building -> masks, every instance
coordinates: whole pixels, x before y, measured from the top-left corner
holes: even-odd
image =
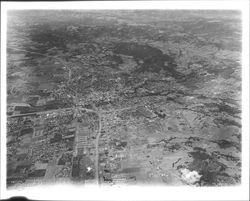
[[[43,136],[43,130],[44,130],[43,126],[38,126],[40,127],[35,127],[33,134],[33,138]]]
[[[155,118],[156,116],[156,115],[146,108],[142,106],[140,107],[138,107],[137,110],[138,113],[147,118]]]
[[[13,115],[16,115],[24,113],[28,113],[31,107],[29,104],[23,103],[15,103],[14,106],[14,110]]]

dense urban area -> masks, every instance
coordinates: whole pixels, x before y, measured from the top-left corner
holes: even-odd
[[[114,11],[58,10],[54,11],[38,10],[14,11],[8,11],[7,50],[7,187],[36,185],[43,183],[59,183],[111,185],[152,185],[156,184],[168,186],[220,186],[239,185],[241,181],[241,28],[240,13],[235,11],[130,10]]]

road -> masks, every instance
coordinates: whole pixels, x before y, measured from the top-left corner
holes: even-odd
[[[28,113],[13,115],[8,115],[7,118],[12,118],[25,116],[34,115],[44,114],[54,112],[64,111],[73,109],[75,108],[62,108],[58,109],[51,110],[36,112]]]
[[[71,78],[72,72],[71,68],[69,68],[67,63],[62,60],[61,58],[54,56],[52,56],[44,54],[39,53],[34,51],[30,51],[17,48],[9,47],[7,48],[10,49],[18,51],[26,52],[39,55],[46,57],[49,57],[55,59],[61,63],[68,71],[69,73],[68,75],[69,79],[68,77],[68,82],[70,82]]]
[[[99,122],[97,134],[95,144],[95,176],[97,184],[99,184],[100,181],[99,176],[99,142],[101,134],[102,126],[102,114],[113,112],[121,111],[134,108],[141,106],[142,105],[137,105],[133,106],[110,110],[104,110],[98,111],[98,109],[97,108],[93,109],[89,109],[80,107],[75,107],[58,109],[45,111],[30,113],[15,115],[8,116],[8,118],[20,117],[24,116],[35,115],[44,114],[53,112],[57,112],[69,110],[74,110],[75,113],[80,110],[88,112],[96,113],[98,116]],[[75,139],[75,143],[77,143],[77,139]],[[79,129],[80,128],[77,128],[77,133]],[[75,152],[76,154],[76,149]]]
[[[94,110],[85,108],[77,107],[65,108],[52,110],[37,112],[28,113],[15,115],[10,115],[6,117],[8,118],[12,118],[25,116],[34,115],[44,114],[54,112],[64,111],[74,109],[75,113],[78,110],[83,110],[87,112],[92,112],[97,114],[99,118],[99,123],[97,135],[95,143],[95,168],[96,172],[95,173],[95,177],[97,181],[97,184],[99,184],[99,141],[101,133],[102,125],[101,121],[103,112],[104,113],[107,113],[121,111],[129,109],[138,107],[140,105],[134,105],[136,106],[123,108],[118,109],[98,111],[98,110],[96,107]],[[14,50],[27,52],[53,58],[57,60],[64,66],[68,69],[69,73],[68,83],[71,79],[71,74],[72,74],[71,70],[65,62],[60,58],[52,56],[46,55],[39,53],[31,51],[24,50],[16,48],[9,48]]]
[[[95,176],[96,182],[99,186],[99,141],[101,133],[102,128],[102,124],[101,120],[102,120],[101,112],[97,112],[99,111],[84,108],[80,108],[78,109],[83,110],[87,112],[92,112],[97,114],[98,116],[99,123],[98,124],[98,129],[96,138],[95,143]],[[77,142],[79,129],[79,125],[80,124],[76,123],[77,125],[75,143],[75,149],[74,153],[77,154],[77,146],[76,148]],[[78,112],[76,108],[75,109],[75,113],[77,113]]]
[[[102,122],[102,118],[101,113],[98,113],[99,119],[99,123],[97,135],[95,143],[95,177],[97,181],[97,183],[98,185],[100,181],[99,178],[99,141],[101,133],[102,125],[101,120]]]
[[[87,112],[90,112],[103,114],[113,112],[121,111],[129,109],[136,108],[140,106],[144,106],[142,105],[134,105],[136,106],[131,106],[123,108],[121,108],[110,110],[101,110],[99,111],[91,109],[84,108],[79,106],[79,107],[62,108],[58,109],[44,111],[28,113],[13,115],[8,115],[7,118],[22,117],[22,116],[37,115],[47,113],[62,111],[64,111],[74,109],[83,110]]]

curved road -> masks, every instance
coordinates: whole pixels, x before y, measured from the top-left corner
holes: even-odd
[[[31,115],[38,114],[53,112],[67,110],[74,109],[76,112],[76,109],[84,110],[84,111],[88,112],[92,112],[97,114],[99,118],[99,123],[97,135],[95,143],[95,168],[96,172],[95,173],[95,177],[97,181],[97,184],[99,184],[99,141],[101,134],[102,124],[101,122],[102,118],[101,114],[103,113],[110,112],[120,111],[133,108],[138,107],[138,105],[136,106],[129,107],[117,109],[106,111],[97,111],[97,107],[96,110],[95,110],[84,108],[77,108],[78,107],[70,108],[64,108],[47,111],[38,112],[22,114],[6,116],[9,118],[25,116]],[[17,50],[18,51],[29,52],[31,53],[53,58],[57,60],[64,66],[68,69],[69,73],[68,83],[71,79],[71,70],[65,62],[60,58],[53,56],[42,54],[37,52],[29,51],[21,49],[10,47],[9,49]]]

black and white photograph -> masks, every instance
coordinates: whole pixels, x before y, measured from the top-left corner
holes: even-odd
[[[224,4],[212,7],[196,7],[194,2],[186,7],[176,3],[176,8],[169,2],[144,2],[127,2],[127,8],[125,2],[84,2],[78,7],[76,2],[62,7],[60,3],[55,3],[50,7],[51,2],[32,4],[27,2],[19,3],[16,8],[5,3],[5,16],[2,23],[1,44],[1,191],[26,196],[25,192],[35,188],[56,188],[61,185],[69,186],[58,192],[54,197],[69,193],[66,189],[77,189],[79,198],[84,199],[85,189],[92,187],[99,189],[129,189],[140,187],[140,192],[147,194],[144,189],[169,189],[176,186],[175,191],[181,194],[171,198],[188,198],[178,188],[196,190],[210,188],[215,189],[240,189],[249,184],[249,151],[248,102],[249,78],[247,74],[249,66],[245,66],[250,55],[244,55],[244,5],[250,5],[244,1],[240,3]],[[93,200],[98,195],[98,190],[92,192]],[[169,199],[168,195],[160,195],[160,199]],[[211,197],[204,195],[203,199]]]

